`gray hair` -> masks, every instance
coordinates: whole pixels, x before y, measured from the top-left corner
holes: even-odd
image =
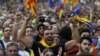
[[[19,45],[17,44],[18,43],[12,42],[8,44],[6,49],[11,46],[15,46],[17,49],[18,51],[19,49]]]

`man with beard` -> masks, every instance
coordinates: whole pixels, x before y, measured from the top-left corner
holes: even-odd
[[[67,42],[58,44],[55,43],[54,38],[54,30],[53,32],[52,27],[48,27],[44,30],[43,35],[43,37],[40,41],[40,42],[33,41],[32,37],[25,37],[25,30],[29,20],[30,20],[30,18],[28,15],[25,20],[24,20],[21,28],[20,29],[19,35],[18,36],[20,41],[22,41],[26,47],[31,49],[31,54],[34,56],[39,56],[39,48],[41,52],[45,49],[48,48],[48,49],[52,49],[56,55],[57,56],[59,52],[59,49],[62,49],[62,52],[60,52],[61,54],[61,56],[63,56],[64,51],[70,49],[74,46],[76,45],[77,41],[78,40],[71,40]],[[76,39],[78,39],[77,37]]]
[[[91,47],[92,45],[91,46],[92,42],[92,39],[88,37],[84,36],[86,37],[81,37],[78,44],[79,50],[78,52],[71,55],[72,56],[92,56],[90,52]]]

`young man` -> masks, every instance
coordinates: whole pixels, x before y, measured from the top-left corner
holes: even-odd
[[[88,37],[84,36],[86,37],[81,37],[78,44],[79,48],[78,46],[79,50],[78,52],[71,55],[72,56],[92,56],[90,52],[90,50],[92,46],[91,43],[92,45],[92,39]]]
[[[10,27],[5,27],[3,30],[3,37],[2,38],[4,39],[0,40],[0,43],[1,47],[5,49],[7,45],[8,44],[12,41],[10,39],[11,33],[12,31]]]

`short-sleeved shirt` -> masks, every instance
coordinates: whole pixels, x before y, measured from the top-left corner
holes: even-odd
[[[35,56],[39,56],[39,49],[38,51],[39,47],[41,52],[45,49],[47,48],[45,47],[41,44],[37,42],[33,42],[32,50],[34,51]],[[53,47],[52,47],[48,49],[52,49],[53,50],[55,55],[57,56],[58,52],[60,47],[62,47],[62,55],[60,56],[63,56],[64,48],[64,44],[60,44],[58,45],[57,45]]]

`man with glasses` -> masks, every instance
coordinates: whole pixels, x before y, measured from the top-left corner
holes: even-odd
[[[12,31],[10,27],[5,27],[3,30],[3,36],[1,40],[0,39],[0,43],[1,47],[5,49],[7,45],[7,44],[11,42],[10,38],[11,34]]]

